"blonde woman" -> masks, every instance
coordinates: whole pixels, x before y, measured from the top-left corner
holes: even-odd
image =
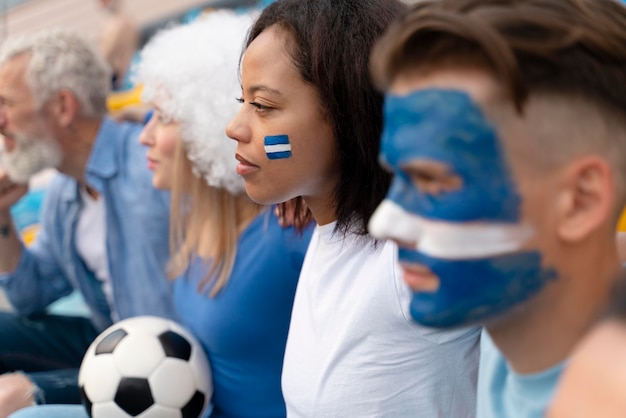
[[[154,103],[154,114],[146,126],[140,140],[150,148],[147,154],[149,167],[154,171],[153,186],[172,191],[170,276],[175,278],[175,304],[182,321],[205,346],[213,369],[214,391],[212,416],[285,416],[285,409],[280,386],[282,363],[296,284],[310,234],[297,235],[293,229],[280,227],[273,211],[252,202],[245,193],[243,180],[236,174],[235,144],[226,137],[224,130],[229,119],[237,112],[238,104],[232,99],[239,94],[237,67],[240,49],[251,20],[245,16],[236,16],[230,12],[216,12],[201,21],[160,34],[144,49],[138,75],[144,86],[144,98]]]

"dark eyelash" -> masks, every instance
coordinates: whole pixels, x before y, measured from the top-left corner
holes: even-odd
[[[242,104],[246,101],[242,98],[244,97],[238,97],[234,99],[239,103]]]
[[[249,104],[253,106],[259,110],[267,110],[268,108],[267,106],[260,104],[256,102],[249,102]]]

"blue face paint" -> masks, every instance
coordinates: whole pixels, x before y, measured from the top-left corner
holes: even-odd
[[[468,95],[460,92],[430,89],[415,92],[403,97],[387,96],[385,103],[385,124],[381,142],[382,159],[393,168],[397,179],[388,197],[407,209],[428,218],[455,221],[475,221],[482,220],[516,222],[519,218],[520,200],[505,161],[497,135]],[[463,182],[462,189],[436,195],[427,195],[416,190],[411,181],[401,170],[404,164],[417,159],[434,161],[446,164]]]
[[[288,135],[277,135],[275,136],[265,136],[264,141],[265,151],[268,158],[272,160],[289,158],[292,156],[291,151],[291,146]]]
[[[402,262],[409,262],[427,266],[440,280],[438,291],[432,292],[419,292],[414,294],[410,306],[410,313],[414,320],[423,325],[443,328],[483,322],[506,311],[510,308],[528,299],[540,291],[546,282],[557,277],[553,270],[541,268],[541,255],[537,252],[521,252],[483,259],[469,260],[443,260],[430,257],[415,251],[399,249],[399,257]]]
[[[143,120],[143,124],[144,126],[147,125],[153,116],[154,112],[154,109],[150,108],[145,115]]]
[[[404,97],[388,95],[385,102],[385,122],[381,145],[381,159],[389,165],[395,175],[387,197],[406,212],[461,228],[467,222],[481,222],[514,225],[520,222],[521,199],[505,160],[500,141],[495,131],[484,117],[481,110],[465,92],[451,90],[431,89],[416,91]],[[556,271],[542,267],[542,257],[538,251],[522,251],[471,259],[445,259],[432,257],[420,252],[419,242],[416,250],[399,249],[399,260],[403,263],[427,266],[439,279],[439,287],[435,292],[415,292],[410,305],[411,316],[418,322],[428,326],[441,327],[461,326],[484,321],[502,313],[538,293],[548,281],[556,278]],[[445,164],[451,172],[462,179],[461,188],[433,195],[419,190],[404,170],[412,161],[433,161]]]

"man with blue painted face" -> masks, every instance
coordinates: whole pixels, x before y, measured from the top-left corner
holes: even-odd
[[[379,41],[372,58],[373,77],[386,94],[380,161],[394,174],[392,187],[370,221],[370,232],[377,237],[397,241],[405,281],[414,291],[410,309],[413,319],[424,325],[441,328],[484,324],[478,388],[478,417],[542,417],[570,351],[603,311],[620,266],[615,245],[615,227],[626,197],[626,9],[614,0],[425,0],[417,5]]]

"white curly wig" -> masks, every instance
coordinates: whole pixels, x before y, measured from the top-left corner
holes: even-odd
[[[141,60],[137,70],[136,80],[144,85],[142,99],[146,102],[158,101],[160,110],[180,124],[183,143],[195,175],[202,178],[211,186],[225,189],[234,194],[244,193],[244,181],[237,175],[235,155],[236,143],[228,138],[225,133],[226,126],[239,110],[240,105],[235,99],[241,95],[241,88],[238,76],[239,61],[247,33],[255,17],[249,14],[238,15],[229,10],[219,10],[211,13],[189,24],[163,30],[156,34],[141,52]]]

